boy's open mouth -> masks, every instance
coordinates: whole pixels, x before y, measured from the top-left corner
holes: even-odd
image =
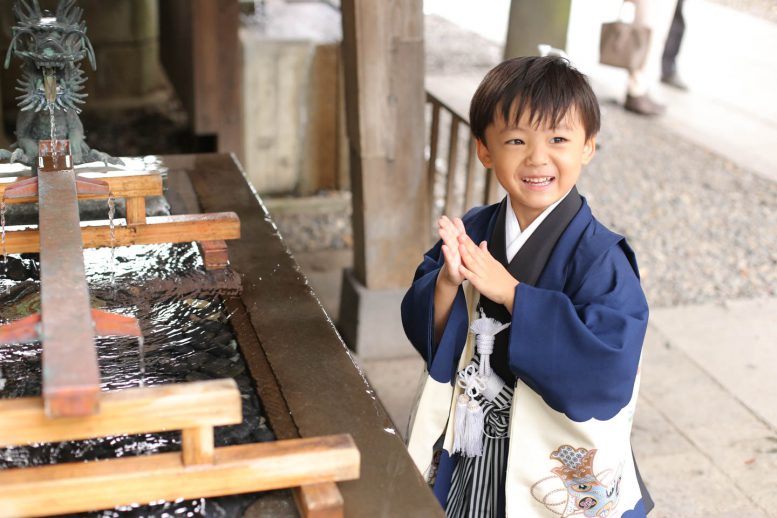
[[[546,177],[526,177],[522,178],[523,182],[531,186],[541,187],[549,185],[556,179],[551,176]]]

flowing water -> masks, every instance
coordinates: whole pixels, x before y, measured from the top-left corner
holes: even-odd
[[[116,241],[115,234],[115,197],[111,191],[108,198],[108,209],[109,229],[111,256],[110,262],[111,274],[111,288],[115,291],[115,276],[116,266],[115,245]]]
[[[239,276],[233,272],[219,277],[204,271],[196,244],[176,244],[90,249],[84,251],[85,267],[93,307],[138,318],[144,335],[143,341],[132,337],[98,337],[96,341],[103,390],[119,390],[133,387],[231,377],[239,387],[243,404],[243,422],[239,425],[216,428],[216,446],[272,440],[255,387],[235,340],[223,298],[239,291]],[[0,448],[0,469],[178,451],[180,447],[180,433],[168,432],[6,448]],[[186,516],[190,517],[241,516],[245,508],[257,499],[257,494],[244,496],[159,502],[152,505],[133,505],[78,515],[92,518]],[[40,342],[13,346],[0,345],[0,399],[41,395]],[[40,311],[39,283],[33,279],[14,283],[8,295],[0,296],[0,324]],[[112,254],[117,267],[111,273],[104,267]]]
[[[139,387],[145,387],[145,374],[146,370],[145,363],[145,355],[144,338],[142,334],[137,338],[138,346],[139,370]]]
[[[56,158],[57,152],[56,140],[55,121],[54,104],[49,102],[48,104],[48,108],[50,116],[50,129],[51,151],[51,156]]]
[[[3,271],[5,272],[7,269],[8,257],[7,259],[6,238],[6,204],[4,199],[0,199],[0,241],[2,249],[2,253]]]

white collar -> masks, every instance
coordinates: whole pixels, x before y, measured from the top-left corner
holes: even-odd
[[[505,223],[505,228],[506,258],[508,263],[511,262],[515,255],[544,220],[567,196],[571,190],[550,206],[549,206],[522,232],[508,195]]]

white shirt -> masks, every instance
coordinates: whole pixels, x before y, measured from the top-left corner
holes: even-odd
[[[508,197],[508,207],[506,212],[505,225],[505,232],[506,254],[507,262],[509,263],[531,235],[551,212],[564,200],[571,190],[547,208],[522,232],[517,218]]]

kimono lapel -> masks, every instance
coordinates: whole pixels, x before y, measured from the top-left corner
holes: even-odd
[[[498,208],[488,247],[492,256],[505,266],[512,276],[520,282],[532,285],[536,285],[559,239],[582,206],[582,198],[574,187],[563,201],[552,211],[532,234],[508,264],[506,259],[505,225],[508,197],[503,200]],[[494,371],[509,385],[515,384],[516,379],[509,367],[508,354],[508,342],[509,332],[503,332],[497,335],[491,363]],[[492,301],[482,295],[479,304],[487,316],[503,322],[511,321],[512,317],[505,307]]]

